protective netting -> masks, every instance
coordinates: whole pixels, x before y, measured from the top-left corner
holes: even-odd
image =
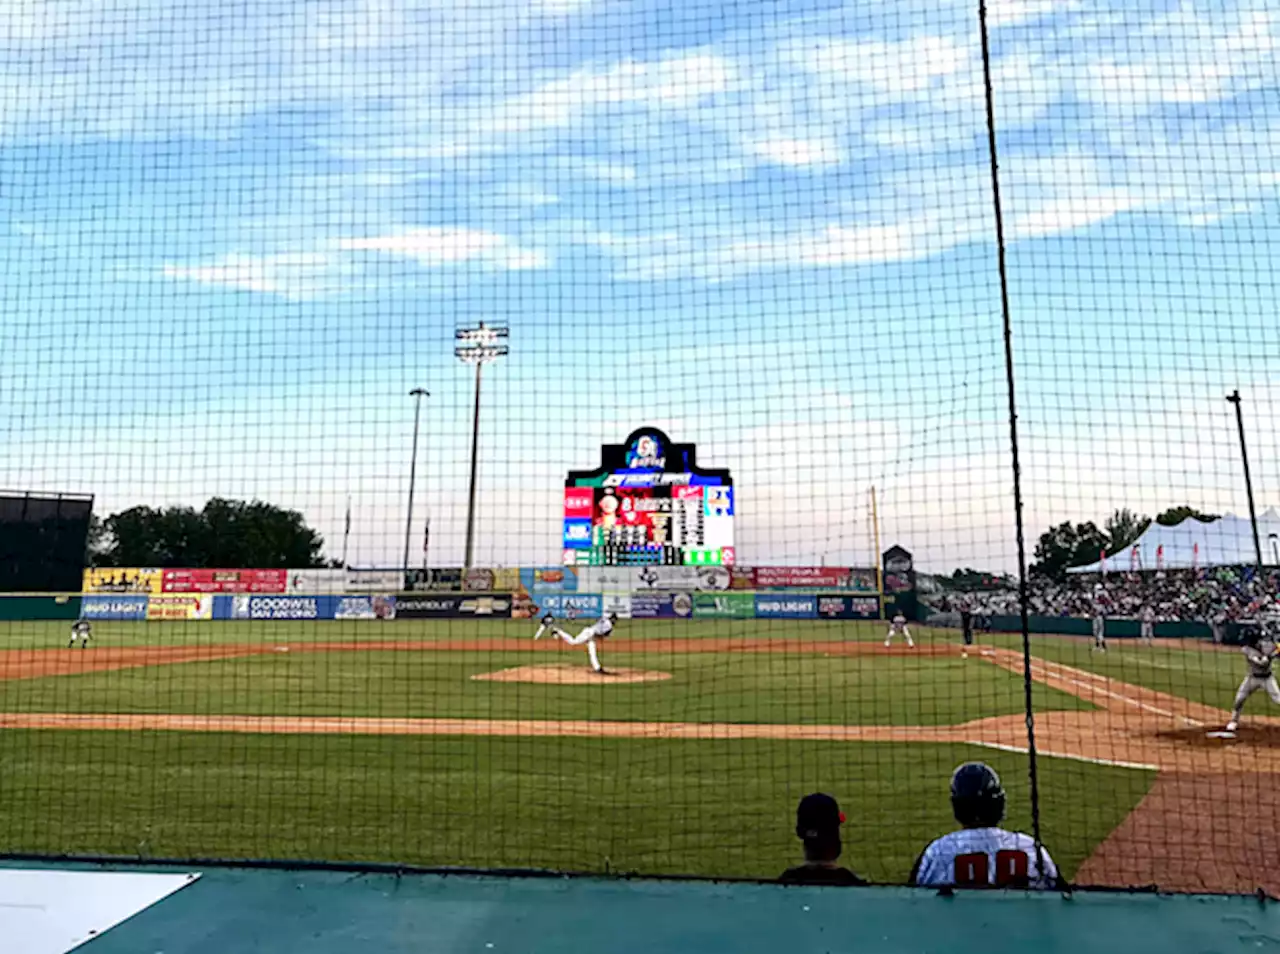
[[[1280,890],[1280,840],[1267,822],[1280,749],[1267,635],[1280,598],[1277,263],[1280,8],[1273,0],[1187,4],[1040,0],[746,3],[156,3],[18,0],[2,11],[0,405],[0,634],[0,852],[15,854],[310,860],[768,878],[809,858],[800,878],[829,877],[832,858],[873,882],[1051,882],[1219,891]],[[993,779],[955,768],[975,760],[1000,774],[1009,836],[990,833]]]

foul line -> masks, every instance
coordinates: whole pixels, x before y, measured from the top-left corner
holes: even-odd
[[[1037,755],[1046,757],[1083,762],[1099,765],[1129,769],[1151,771],[1160,771],[1160,767],[1156,765],[1090,757],[1073,754],[1057,753],[1038,748]],[[1028,748],[999,743],[969,740],[965,743],[1006,752],[1025,755],[1030,753]]]

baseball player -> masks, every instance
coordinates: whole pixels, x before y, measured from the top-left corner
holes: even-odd
[[[1149,604],[1143,607],[1140,618],[1140,644],[1147,646],[1152,646],[1154,639],[1154,627],[1156,620],[1155,608]]]
[[[899,611],[891,620],[890,628],[884,644],[888,648],[894,636],[899,635],[905,637],[906,644],[910,648],[914,648],[914,644],[910,633],[907,626],[907,621],[904,615]]]
[[[607,611],[595,623],[573,636],[554,625],[554,617],[549,614],[545,615],[534,638],[539,640],[545,632],[549,631],[559,637],[569,646],[586,645],[591,665],[595,673],[608,674],[600,661],[597,648],[597,640],[603,640],[612,633],[617,616],[613,611]]]
[[[1051,889],[1059,885],[1059,873],[1048,852],[1030,836],[998,827],[1004,817],[1006,797],[997,773],[983,762],[970,762],[957,767],[951,779],[951,799],[954,817],[963,827],[930,843],[919,856],[909,876],[909,884],[923,886],[992,887]]]
[[[1231,718],[1226,727],[1227,731],[1233,732],[1237,729],[1245,702],[1251,695],[1259,690],[1265,690],[1273,703],[1280,705],[1280,689],[1272,670],[1273,661],[1280,650],[1269,631],[1264,630],[1261,634],[1252,636],[1242,649],[1248,664],[1249,672],[1240,685],[1235,697]]]
[[[1092,598],[1093,606],[1093,616],[1092,627],[1093,643],[1092,650],[1106,653],[1106,637],[1105,633],[1107,612],[1109,605],[1109,598],[1103,586],[1100,582],[1095,587]]]
[[[76,643],[77,639],[81,640],[81,648],[87,648],[92,634],[92,628],[90,623],[87,619],[81,618],[75,621],[72,626],[70,631],[71,633],[68,648],[74,648]]]

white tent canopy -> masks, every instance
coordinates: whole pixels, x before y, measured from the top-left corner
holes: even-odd
[[[1135,543],[1119,552],[1107,554],[1105,564],[1100,560],[1089,565],[1069,568],[1068,574],[1085,574],[1107,572],[1127,572],[1132,570],[1183,569],[1254,564],[1256,560],[1251,524],[1248,518],[1228,514],[1213,522],[1203,523],[1190,517],[1171,528],[1153,522]],[[1280,515],[1273,507],[1257,517],[1264,564],[1277,563],[1276,549],[1280,547]]]

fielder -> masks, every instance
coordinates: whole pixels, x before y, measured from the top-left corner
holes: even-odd
[[[1237,729],[1245,702],[1253,693],[1264,689],[1273,703],[1280,705],[1280,688],[1272,671],[1273,660],[1280,651],[1269,632],[1263,631],[1262,635],[1253,637],[1242,649],[1248,664],[1249,672],[1240,685],[1235,697],[1231,718],[1226,727],[1226,731],[1233,732]]]
[[[81,618],[74,622],[71,628],[71,634],[68,648],[74,648],[77,640],[80,639],[82,648],[87,648],[92,634],[92,628],[90,622],[86,619]]]
[[[888,648],[894,636],[899,635],[904,637],[908,648],[914,648],[914,643],[907,626],[907,620],[903,614],[899,612],[892,618],[890,628],[884,644]]]
[[[1156,615],[1154,609],[1151,605],[1145,605],[1141,613],[1140,622],[1140,644],[1147,646],[1152,646],[1154,639],[1154,627],[1156,620]]]
[[[1102,584],[1097,584],[1093,594],[1093,618],[1092,627],[1093,643],[1092,650],[1105,653],[1107,651],[1105,630],[1106,626],[1106,617],[1109,604],[1109,599]]]
[[[547,630],[559,637],[569,646],[587,645],[586,646],[592,668],[596,673],[608,675],[600,661],[597,646],[597,640],[603,640],[612,633],[617,615],[611,611],[605,613],[593,624],[574,636],[555,626],[554,617],[549,614],[543,617],[538,630],[533,639],[540,639]]]

